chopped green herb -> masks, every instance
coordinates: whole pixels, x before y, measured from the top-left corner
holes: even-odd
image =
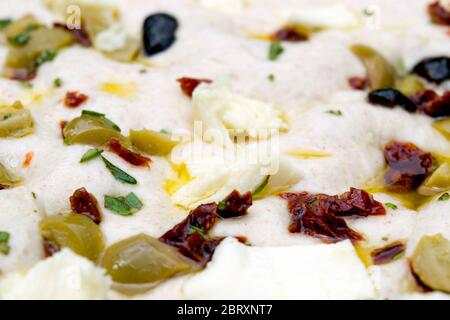
[[[147,73],[147,69],[140,69],[139,72],[140,74],[144,74]]]
[[[329,110],[325,112],[336,116],[342,116],[343,114],[344,113],[340,110]]]
[[[403,252],[401,252],[392,257],[392,261],[398,260],[398,259],[402,258],[405,254],[404,250]]]
[[[223,201],[222,201],[218,203],[218,210],[221,211],[225,210],[226,208],[226,203]]]
[[[256,187],[254,191],[252,191],[252,196],[255,196],[261,192],[266,186],[267,185],[270,178],[270,175],[269,175],[267,176],[266,176],[260,185]]]
[[[107,168],[115,178],[115,179],[124,183],[131,184],[137,184],[137,180],[133,177],[131,176],[121,169],[117,167],[110,162],[105,157],[101,156],[102,159],[104,163]]]
[[[56,57],[57,53],[56,51],[44,50],[46,51],[41,52],[35,61],[37,66],[39,66],[45,63],[46,62],[52,61]]]
[[[83,110],[82,113],[82,115],[89,115],[91,116],[104,118],[104,119],[108,126],[119,132],[121,132],[121,130],[114,122],[107,118],[105,114],[94,111],[88,110]]]
[[[0,231],[0,253],[4,255],[8,255],[10,250],[9,241],[10,235],[8,232],[4,231]]]
[[[169,135],[171,134],[171,132],[165,129],[161,129],[160,132],[161,133]]]
[[[275,76],[273,74],[269,74],[268,76],[268,80],[272,82],[276,81],[275,80]]]
[[[140,199],[133,193],[129,193],[128,195],[124,197],[122,196],[116,197],[105,195],[104,198],[105,204],[105,208],[106,208],[120,215],[129,216],[137,212],[142,209],[143,205]]]
[[[31,37],[27,32],[23,32],[16,36],[8,39],[11,43],[17,45],[22,46],[26,44],[31,38]]]
[[[446,201],[450,199],[450,194],[447,192],[443,194],[439,197],[438,201]]]
[[[57,87],[58,88],[62,86],[63,84],[62,80],[59,78],[55,78],[57,79],[54,79],[53,83],[54,87]]]
[[[103,150],[98,149],[95,148],[88,150],[82,157],[79,163],[83,163],[93,159],[99,156],[103,153]]]
[[[12,23],[12,19],[8,18],[4,19],[0,19],[0,29],[2,29],[6,27],[11,23]]]
[[[385,206],[393,210],[397,210],[398,208],[398,206],[392,203],[388,203],[390,202],[386,203],[385,202]]]
[[[268,56],[269,60],[274,61],[284,52],[284,48],[281,46],[281,42],[278,40],[277,40],[273,42],[272,43],[269,48],[269,52]]]
[[[194,226],[190,226],[189,228],[189,232],[187,233],[192,234],[196,232],[200,233],[201,235],[206,236],[206,232],[201,228]]]
[[[143,204],[139,198],[132,192],[125,197],[125,198],[127,202],[131,207],[139,210],[142,209],[143,205]]]

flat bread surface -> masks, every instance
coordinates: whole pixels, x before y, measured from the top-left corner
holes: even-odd
[[[372,47],[405,74],[424,58],[450,55],[449,28],[431,23],[427,10],[429,0],[339,0],[171,0],[82,1],[114,6],[120,14],[120,29],[141,41],[143,22],[149,15],[164,12],[177,18],[176,42],[162,52],[149,56],[142,53],[134,62],[118,62],[93,47],[71,46],[61,49],[53,60],[40,65],[35,78],[25,83],[0,76],[0,107],[20,101],[33,117],[34,132],[21,138],[0,137],[0,163],[21,179],[20,185],[0,191],[0,231],[9,232],[9,254],[0,256],[0,299],[51,298],[53,292],[61,298],[114,299],[374,299],[450,298],[443,289],[425,295],[411,272],[410,262],[422,237],[439,234],[450,240],[450,201],[440,201],[444,193],[436,194],[420,207],[411,207],[394,194],[367,187],[386,167],[384,148],[391,141],[409,142],[441,159],[450,159],[450,141],[434,127],[437,119],[418,112],[408,112],[399,107],[387,108],[369,103],[367,97],[369,89],[355,90],[348,84],[351,77],[366,78],[366,68],[349,48],[356,43]],[[110,149],[105,147],[102,156],[137,180],[137,184],[127,184],[113,176],[99,157],[80,164],[80,158],[94,146],[87,144],[64,144],[60,123],[80,116],[83,109],[105,114],[126,136],[130,130],[149,130],[195,137],[195,121],[201,119],[205,130],[220,122],[225,130],[236,125],[252,127],[270,120],[276,128],[276,135],[250,143],[240,151],[253,154],[267,145],[279,168],[284,168],[294,180],[282,192],[339,195],[352,188],[365,189],[386,209],[385,214],[363,217],[344,217],[348,227],[362,235],[364,240],[352,243],[349,239],[330,244],[303,232],[288,232],[292,217],[286,201],[275,193],[255,198],[247,213],[241,217],[221,220],[209,231],[208,237],[223,237],[210,261],[200,270],[173,276],[145,291],[130,295],[118,290],[98,261],[91,262],[67,250],[45,257],[40,226],[41,220],[72,212],[70,198],[76,189],[85,188],[97,199],[103,217],[99,227],[106,247],[142,233],[157,239],[186,218],[190,211],[203,204],[220,201],[235,189],[241,193],[252,191],[264,180],[264,175],[240,158],[216,163],[216,155],[228,146],[200,141],[203,154],[196,158],[193,142],[180,143],[166,156],[142,154],[152,159],[148,167],[132,165]],[[0,2],[1,18],[18,19],[30,13],[48,27],[62,17],[51,5],[52,1],[17,0]],[[292,21],[304,21],[305,13],[310,12],[310,24],[329,24],[301,42],[281,41],[282,51],[273,60],[267,55],[274,42],[267,37]],[[144,206],[126,217],[104,206],[105,195],[125,196],[132,191]],[[404,254],[385,264],[366,263],[363,253],[397,242],[405,244]],[[73,289],[63,284],[65,278],[44,270],[69,265],[68,260],[80,265],[80,294],[63,294]],[[213,80],[196,88],[191,98],[183,93],[177,80],[183,77]],[[51,285],[49,293],[35,296],[26,289],[38,285],[39,274],[60,285]],[[65,104],[66,92],[81,92],[89,98],[80,107],[70,108]],[[168,192],[168,183],[180,179],[180,164],[188,168],[190,179],[173,192]],[[450,89],[450,81],[430,85],[439,95]],[[6,40],[0,47],[0,64],[7,59],[9,45]],[[217,106],[217,118],[209,121],[203,112]],[[192,153],[174,157],[184,148]],[[245,237],[246,246],[233,237]],[[356,20],[346,20],[345,11]],[[84,271],[94,275],[89,280]],[[55,79],[63,83],[56,87]]]

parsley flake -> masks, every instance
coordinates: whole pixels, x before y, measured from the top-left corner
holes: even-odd
[[[99,156],[103,153],[103,150],[94,148],[89,150],[81,157],[80,163],[83,163],[91,160]]]
[[[46,50],[42,52],[41,52],[35,61],[37,66],[39,66],[45,63],[46,62],[53,61],[55,58],[57,54],[57,52],[55,51]]]
[[[10,235],[8,232],[4,231],[0,231],[0,253],[4,255],[8,255],[10,250],[9,242],[10,236]]]
[[[269,52],[268,56],[269,60],[273,61],[277,60],[280,55],[284,52],[284,48],[281,46],[281,42],[278,40],[277,40],[273,42],[272,43],[269,48]]]
[[[106,208],[120,215],[124,216],[128,216],[132,215],[142,209],[143,205],[141,201],[135,194],[131,192],[127,196],[123,197],[124,196],[115,197],[107,195],[104,196],[105,208]]]
[[[268,80],[272,82],[276,81],[275,80],[275,76],[273,74],[269,74],[268,76]]]
[[[397,210],[398,208],[398,206],[392,203],[388,203],[390,202],[386,203],[385,202],[385,206],[393,210]]]
[[[61,78],[58,78],[54,79],[53,83],[54,87],[58,88],[62,86],[63,84],[63,80],[62,82]]]
[[[107,169],[109,170],[116,180],[129,184],[133,184],[133,185],[137,184],[137,180],[133,177],[121,169],[114,165],[104,157],[102,155],[101,157]]]
[[[340,110],[329,110],[325,112],[336,116],[342,116],[343,114],[344,113]]]

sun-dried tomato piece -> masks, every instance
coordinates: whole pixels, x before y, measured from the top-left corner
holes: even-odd
[[[428,5],[428,12],[431,19],[433,23],[446,26],[450,26],[450,10],[446,9],[443,5],[440,4],[440,1],[437,1]]]
[[[242,195],[238,191],[234,190],[232,193],[219,203],[217,214],[222,218],[230,218],[239,217],[247,214],[248,208],[252,206],[252,193],[248,192]]]
[[[329,209],[333,213],[338,216],[356,216],[363,217],[381,215],[385,215],[386,211],[383,205],[379,201],[374,200],[373,196],[366,192],[366,191],[354,188],[350,188],[350,191],[343,194],[339,196],[329,197],[329,201],[330,205]]]
[[[207,236],[208,231],[212,228],[218,219],[217,212],[217,204],[215,203],[201,205],[192,211],[191,211],[187,218],[160,237],[161,241],[178,249],[180,253],[204,265],[211,259],[214,250],[223,239],[224,238],[211,238]]]
[[[10,189],[9,188],[11,187],[7,185],[0,184],[0,190]]]
[[[395,260],[400,256],[403,255],[406,249],[406,245],[402,242],[398,241],[390,244],[382,248],[373,250],[371,253],[372,260],[375,265],[380,265],[389,263]]]
[[[446,117],[450,116],[450,91],[446,91],[441,97],[435,91],[431,90],[424,90],[411,98],[417,105],[419,110],[434,118],[442,117]]]
[[[97,224],[100,224],[102,220],[102,216],[98,204],[98,202],[94,195],[90,194],[85,188],[81,188],[76,190],[70,198],[71,207],[74,213],[80,214],[85,216],[89,218]]]
[[[47,239],[43,239],[43,245],[45,257],[50,257],[54,255],[56,253],[60,251],[60,249],[56,243],[52,241]]]
[[[66,106],[70,108],[74,108],[78,107],[82,104],[86,102],[88,100],[88,96],[78,92],[67,92],[65,98],[64,102]]]
[[[116,139],[111,139],[108,143],[109,148],[115,153],[123,159],[129,163],[136,166],[143,166],[148,167],[151,161],[151,159],[140,154],[130,150],[122,146],[122,144]]]
[[[302,34],[296,30],[292,27],[286,26],[275,32],[271,37],[273,41],[279,40],[280,41],[293,42],[297,42],[304,41],[308,40],[308,37],[303,34]]]
[[[279,195],[284,199],[288,201],[288,206],[291,216],[291,222],[288,228],[289,232],[294,233],[303,233],[320,239],[326,243],[333,243],[349,239],[352,241],[358,241],[364,239],[360,234],[348,227],[344,219],[336,216],[330,208],[333,202],[336,197],[323,194],[310,194],[305,191],[300,193],[286,193]]]
[[[385,146],[384,151],[385,160],[388,166],[388,169],[385,175],[385,181],[388,190],[396,192],[406,192],[416,189],[432,171],[433,163],[433,158],[431,154],[423,151],[415,145],[411,143],[405,143],[394,141],[392,141]]]
[[[92,45],[92,43],[88,34],[82,25],[80,28],[70,29],[66,24],[58,23],[54,23],[54,27],[62,28],[71,34],[75,42],[81,45],[81,46],[88,47]]]
[[[349,85],[354,89],[357,90],[364,90],[366,89],[368,85],[368,81],[366,78],[358,77],[350,77],[348,80]]]
[[[192,97],[193,91],[202,83],[212,83],[212,80],[206,79],[198,79],[186,77],[183,77],[176,80],[180,83],[180,85],[181,89],[186,96]]]

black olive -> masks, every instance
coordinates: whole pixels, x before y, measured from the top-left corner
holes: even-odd
[[[168,14],[164,13],[158,13],[149,16],[145,19],[143,27],[143,34],[144,48],[147,55],[152,55],[164,51],[170,47],[175,41],[176,37],[175,33],[178,27],[178,23],[176,18]]]
[[[431,82],[439,84],[445,81],[450,79],[450,57],[441,56],[439,57],[434,57],[425,59],[421,61],[413,68],[413,72],[425,79]]]
[[[383,89],[379,89],[369,92],[368,99],[370,103],[387,107],[392,108],[399,106],[409,112],[416,112],[417,108],[416,104],[410,99],[397,90],[392,88],[387,88]]]

